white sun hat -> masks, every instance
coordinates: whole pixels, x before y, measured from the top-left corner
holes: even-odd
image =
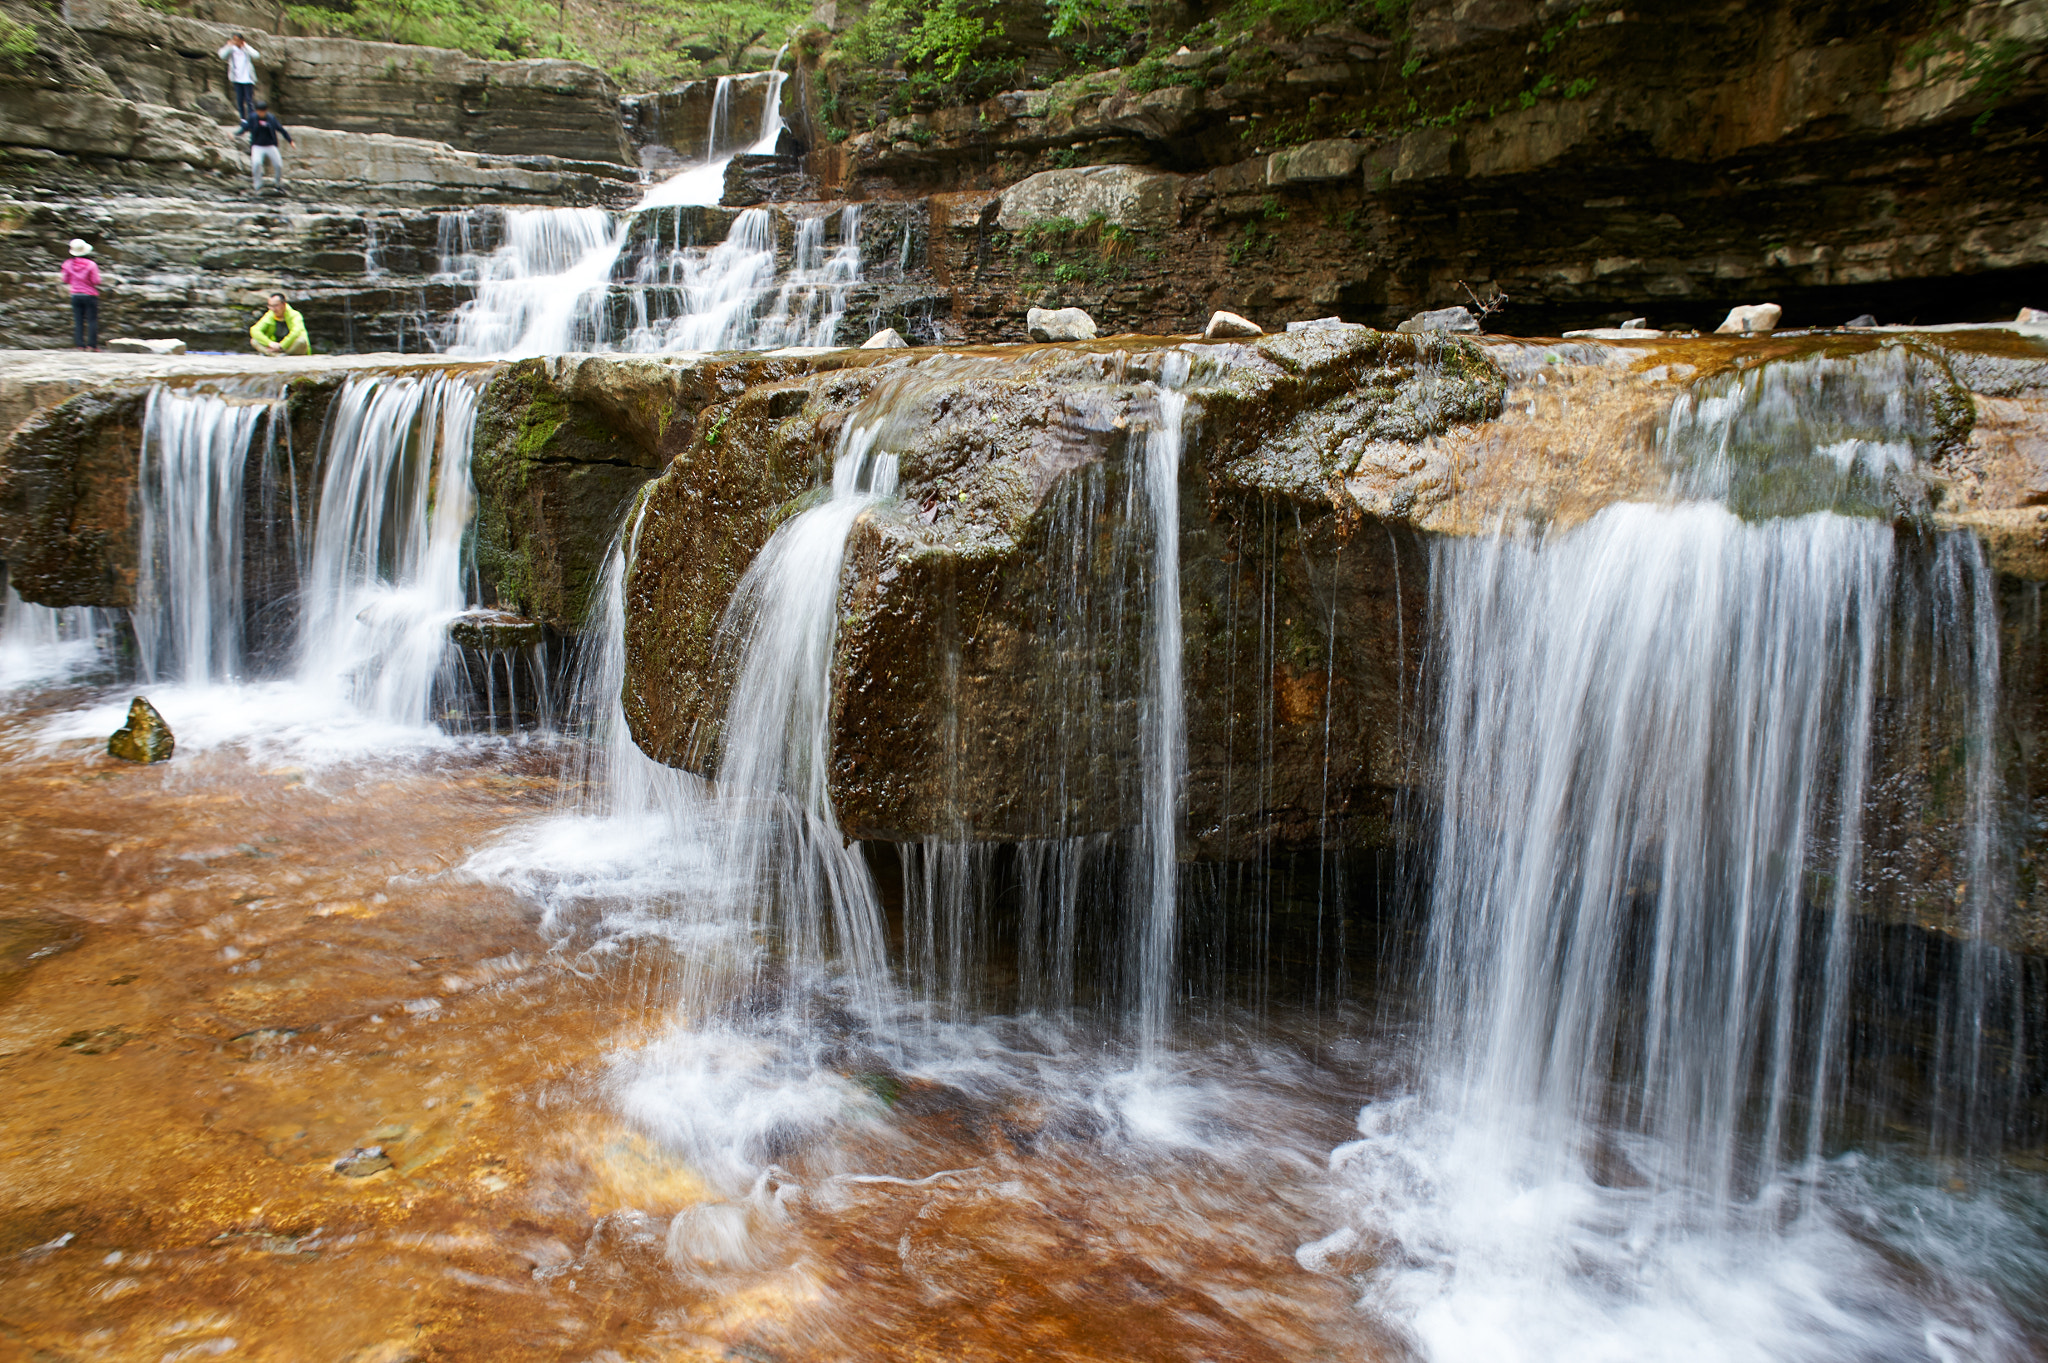
[[[82,239],[74,238],[69,243],[69,251],[72,256],[81,256],[93,254],[93,248],[91,244]]]

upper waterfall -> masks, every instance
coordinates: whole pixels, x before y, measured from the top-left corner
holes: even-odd
[[[730,77],[718,78],[703,160],[650,186],[636,206],[620,215],[597,209],[518,209],[451,213],[442,217],[440,278],[472,293],[447,322],[446,349],[465,356],[519,356],[586,351],[665,352],[832,344],[849,288],[861,278],[858,205],[848,205],[836,215],[820,209],[790,223],[795,238],[786,245],[780,239],[783,221],[768,209],[747,209],[727,224],[723,241],[699,240],[711,221],[703,210],[719,204],[734,155],[773,155],[785,128],[779,105],[786,78],[777,55],[759,128],[743,133],[732,128]],[[826,244],[827,219],[836,220],[837,240]]]

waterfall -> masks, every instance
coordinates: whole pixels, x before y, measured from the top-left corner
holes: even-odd
[[[2020,1015],[2011,967],[1988,942],[2005,874],[1995,861],[1998,640],[1992,574],[1973,538],[1894,531],[1891,510],[1915,504],[1917,455],[1931,440],[1917,360],[1887,353],[1860,362],[1816,359],[1713,380],[1679,400],[1661,436],[1680,494],[1715,499],[1610,507],[1576,528],[1439,542],[1432,551],[1434,701],[1422,761],[1430,778],[1420,1032],[1414,1091],[1369,1104],[1332,1162],[1347,1223],[1297,1256],[1311,1269],[1366,1253],[1365,1304],[1398,1324],[1425,1359],[2016,1357],[2010,1318],[1973,1267],[1902,1292],[1889,1257],[1945,1263],[1941,1234],[1877,1211],[1908,1176],[1857,1150],[1896,1145],[1897,1104],[1923,1116],[1929,1149],[1948,1161],[1977,1157],[2002,1134],[1997,1074],[2023,1068],[1990,1042]],[[1954,849],[1956,948],[1887,955],[1876,918],[1903,878],[1879,811],[1923,784],[1932,794],[1916,837]],[[1939,997],[1916,1093],[1901,1084],[1898,1052],[1910,1026],[1888,1001]]]
[[[433,692],[449,660],[448,625],[465,606],[465,536],[475,509],[469,462],[480,390],[473,375],[438,373],[427,375],[352,375],[332,401],[323,445],[324,471],[306,583],[298,676],[304,684],[341,688],[345,700],[372,717],[400,725],[430,723]]]
[[[896,494],[897,455],[878,448],[889,423],[884,415],[842,426],[829,496],[780,525],[744,573],[720,623],[719,648],[736,662],[720,743],[715,786],[728,807],[720,861],[730,879],[733,908],[767,909],[784,962],[813,969],[835,957],[870,996],[885,980],[886,958],[879,901],[857,847],[848,845],[833,812],[830,789],[832,667],[837,637],[842,564],[847,538],[861,515]]]
[[[139,564],[133,622],[142,679],[150,684],[171,681],[197,686],[235,678],[243,662],[243,537],[245,472],[257,425],[276,407],[277,397],[250,398],[207,391],[181,391],[158,385],[148,396],[139,469]]]
[[[623,227],[609,211],[593,208],[503,210],[485,219],[497,227],[486,250],[479,244],[479,215],[468,212],[441,215],[439,279],[470,284],[476,292],[459,310],[451,351],[479,355],[560,353],[602,347],[604,310],[601,305],[622,240]]]
[[[1186,738],[1180,560],[1180,464],[1184,448],[1185,386],[1191,367],[1188,353],[1176,349],[1163,356],[1156,417],[1144,440],[1142,486],[1153,542],[1145,689],[1140,722],[1144,777],[1133,897],[1143,927],[1133,936],[1138,953],[1138,1033],[1142,1048],[1154,1050],[1165,1037],[1176,976],[1179,847],[1186,772]]]
[[[0,692],[65,680],[94,667],[104,656],[105,613],[90,607],[53,608],[25,602],[9,584],[0,595]]]
[[[681,221],[669,242],[641,242],[631,292],[634,320],[618,348],[643,352],[780,348],[834,345],[850,286],[860,281],[859,227],[861,212],[858,204],[798,221],[790,268],[778,277],[776,220],[768,209],[748,209],[739,214],[723,242],[705,250],[681,241]],[[826,241],[828,215],[837,218],[839,240],[828,249]]]
[[[779,54],[769,78],[762,124],[752,139],[735,147],[729,126],[730,76],[717,80],[705,161],[651,186],[636,207],[621,216],[598,209],[511,209],[446,214],[442,218],[440,280],[475,290],[449,322],[446,347],[455,355],[520,356],[587,351],[665,352],[706,349],[761,349],[834,343],[850,285],[861,280],[858,205],[848,205],[838,214],[839,244],[826,250],[823,217],[799,221],[790,270],[778,279],[778,227],[768,209],[740,212],[720,244],[700,247],[692,236],[700,218],[687,210],[720,202],[726,167],[735,154],[772,154],[784,127],[779,104],[785,79]]]
[[[1673,509],[1618,507],[1552,544],[1512,538],[1441,546],[1434,568],[1444,628],[1438,760],[1442,807],[1435,836],[1427,976],[1432,982],[1434,1069],[1467,1124],[1506,1122],[1530,1149],[1573,1165],[1578,1132],[1623,1122],[1646,1138],[1632,1161],[1654,1185],[1688,1187],[1722,1220],[1819,1154],[1837,1041],[1884,627],[1894,570],[1889,526],[1827,515],[1750,526],[1717,506]],[[1804,921],[1811,875],[1832,883],[1817,938]]]

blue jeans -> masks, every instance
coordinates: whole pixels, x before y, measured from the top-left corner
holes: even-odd
[[[255,98],[255,85],[250,83],[231,82],[239,118],[246,120],[253,115]]]
[[[74,348],[87,348],[98,349],[99,336],[98,317],[99,298],[95,295],[73,293],[71,297],[74,338]]]

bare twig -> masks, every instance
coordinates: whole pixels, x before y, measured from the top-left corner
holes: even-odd
[[[1510,297],[1495,284],[1491,286],[1493,291],[1490,296],[1482,300],[1465,281],[1460,280],[1460,286],[1466,293],[1471,302],[1477,317],[1482,320],[1504,307],[1510,302]]]

